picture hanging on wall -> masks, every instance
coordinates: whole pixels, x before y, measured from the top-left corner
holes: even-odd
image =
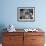
[[[34,22],[35,20],[35,7],[18,7],[17,10],[17,20],[23,22]]]

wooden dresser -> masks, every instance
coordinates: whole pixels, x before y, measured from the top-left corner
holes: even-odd
[[[3,40],[2,45],[5,46],[44,46],[44,40],[45,42],[44,38],[45,39],[44,35],[45,37],[44,33],[45,34],[44,32],[3,32]]]

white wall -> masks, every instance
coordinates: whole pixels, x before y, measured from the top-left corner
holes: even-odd
[[[0,20],[0,25],[3,24],[6,26],[10,24],[12,24],[17,28],[23,28],[21,29],[26,28],[30,28],[28,27],[32,28],[30,27],[35,28],[40,27],[41,28],[46,29],[46,0],[19,0],[21,1],[17,0],[0,0],[0,5],[1,3],[0,8],[1,8],[0,11],[1,9]],[[17,19],[17,7],[35,7],[35,22],[18,22]],[[46,31],[46,30],[45,30],[45,31]]]

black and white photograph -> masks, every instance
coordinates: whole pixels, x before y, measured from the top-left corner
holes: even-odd
[[[26,21],[24,22],[28,21],[26,22],[30,21],[28,22],[35,21],[35,7],[18,7],[17,10],[17,20],[20,21]]]

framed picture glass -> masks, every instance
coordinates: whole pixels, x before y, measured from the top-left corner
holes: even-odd
[[[27,22],[31,22],[35,21],[35,7],[18,7],[17,10],[17,20],[20,21]]]

